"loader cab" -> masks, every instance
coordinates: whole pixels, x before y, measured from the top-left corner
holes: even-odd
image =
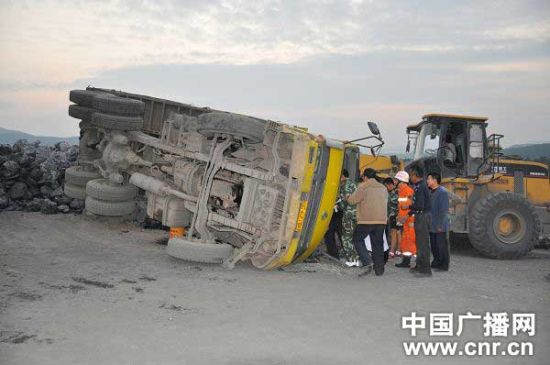
[[[485,171],[487,163],[487,151],[486,122],[487,118],[467,116],[439,114],[430,114],[423,116],[421,123],[407,127],[408,140],[407,147],[407,152],[412,152],[413,160],[408,166],[420,165],[425,172],[438,172],[444,177],[463,177],[474,178]]]

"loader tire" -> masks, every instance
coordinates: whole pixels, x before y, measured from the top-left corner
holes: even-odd
[[[69,106],[68,113],[71,117],[85,121],[90,121],[93,114],[95,110],[92,108],[82,106],[74,104],[73,104]]]
[[[86,197],[85,202],[85,208],[87,212],[100,216],[116,217],[125,216],[132,214],[135,208],[135,200],[119,202],[113,202],[98,200],[91,197]]]
[[[210,263],[215,263],[220,264],[231,256],[234,250],[233,246],[226,244],[203,243],[190,241],[184,238],[171,238],[168,242],[166,250],[169,255],[175,258],[193,262]]]
[[[98,178],[100,179],[90,180],[86,185],[86,195],[98,200],[112,202],[122,202],[132,200],[136,197],[138,190],[134,185],[128,184],[120,184],[113,182],[108,179]]]
[[[474,205],[470,217],[470,231],[468,235],[472,246],[488,257],[500,259],[515,259],[526,255],[534,246],[538,242],[541,226],[540,220],[534,208],[523,196],[508,192],[497,192],[483,198]]]
[[[141,130],[143,126],[143,118],[135,116],[124,116],[95,112],[92,117],[92,124],[96,126],[96,127],[115,130],[125,130],[130,131]]]
[[[82,166],[72,166],[67,168],[65,172],[65,183],[71,185],[80,187],[85,188],[88,181],[102,177],[99,173],[93,170],[92,171],[83,169]]]
[[[86,197],[86,192],[85,187],[73,185],[71,184],[65,183],[64,186],[64,194],[70,198],[84,200]]]
[[[94,98],[99,95],[105,94],[107,93],[97,91],[87,90],[71,90],[69,97],[70,101],[80,106],[87,107],[92,107]]]
[[[95,97],[92,104],[94,108],[101,112],[109,114],[124,115],[143,115],[145,108],[145,104],[141,101],[133,99],[121,97],[115,95],[109,94],[103,94]]]
[[[198,120],[199,122],[197,131],[207,137],[211,137],[215,134],[226,134],[246,139],[252,143],[258,143],[263,141],[264,137],[264,132],[266,125],[264,121],[250,117],[230,113],[220,112],[212,112],[199,115]]]

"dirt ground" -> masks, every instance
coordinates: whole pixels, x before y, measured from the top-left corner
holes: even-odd
[[[230,272],[218,266],[187,263],[170,258],[158,241],[167,236],[164,231],[143,230],[129,224],[101,222],[85,216],[9,212],[0,214],[0,364],[277,364],[462,363],[471,362],[472,358],[405,357],[402,342],[412,340],[408,330],[401,329],[401,317],[415,311],[422,315],[439,312],[486,314],[484,312],[536,313],[536,336],[526,339],[534,342],[535,357],[474,357],[484,363],[512,364],[523,363],[549,364],[550,282],[543,277],[550,272],[550,251],[536,250],[521,261],[499,261],[482,258],[472,250],[453,251],[451,271],[447,273],[435,273],[431,279],[418,279],[389,265],[383,277],[357,278],[357,270],[343,269],[329,262],[296,265],[283,270],[263,272],[243,263]],[[483,331],[479,323],[454,340],[483,341]],[[421,334],[420,339],[428,339],[427,334]]]

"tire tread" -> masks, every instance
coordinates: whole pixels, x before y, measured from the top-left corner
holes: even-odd
[[[216,244],[212,243],[201,243],[190,241],[184,238],[173,238],[168,241],[166,249],[167,253],[172,257],[188,261],[206,263],[214,263],[219,264],[221,263],[231,256],[234,249],[231,245],[223,243]]]

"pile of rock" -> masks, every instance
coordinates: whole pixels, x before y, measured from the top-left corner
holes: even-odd
[[[40,145],[40,142],[28,143],[25,139],[10,145],[0,145],[0,211],[40,211],[46,214],[81,212],[85,206],[83,200],[70,198],[64,194],[63,187],[66,169],[77,163],[79,152],[78,146],[72,146],[65,142],[60,142],[53,146]]]

